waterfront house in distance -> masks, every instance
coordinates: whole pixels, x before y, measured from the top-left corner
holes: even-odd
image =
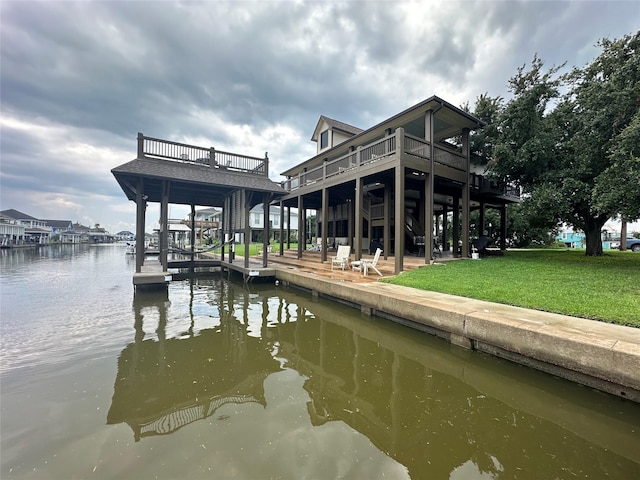
[[[45,220],[41,220],[14,209],[10,209],[1,211],[0,213],[5,219],[9,219],[17,225],[20,225],[24,227],[24,241],[27,243],[31,243],[44,244],[49,243],[52,233],[52,229],[47,224]]]
[[[22,245],[25,243],[25,226],[20,224],[14,219],[0,212],[0,247],[5,248]]]
[[[271,239],[278,241],[281,225],[293,238],[297,238],[298,224],[298,214],[295,209],[288,211],[281,212],[280,207],[271,205],[269,208],[269,230]],[[214,207],[196,210],[196,227],[203,224],[206,236],[219,240],[221,239],[222,209]],[[261,203],[251,208],[249,215],[249,224],[251,232],[251,242],[256,242],[261,243],[264,230],[264,208]],[[189,215],[186,224],[190,223],[191,215]]]
[[[506,248],[506,204],[519,201],[517,191],[509,186],[495,183],[484,177],[484,167],[474,164],[470,150],[470,132],[485,126],[480,120],[436,96],[432,96],[364,131],[321,115],[312,137],[317,144],[316,155],[283,172],[285,194],[280,204],[285,207],[298,209],[300,230],[306,227],[306,210],[311,209],[317,212],[317,235],[322,245],[322,260],[327,260],[327,245],[349,244],[356,258],[367,252],[371,242],[382,244],[385,257],[393,253],[395,260],[395,274],[403,271],[403,258],[405,254],[424,255],[425,263],[431,260],[433,244],[435,240],[447,250],[449,244],[455,256],[470,256],[470,210],[480,210],[480,231],[484,230],[484,213],[487,208],[497,209],[500,214],[500,248]],[[452,238],[445,237],[449,223],[453,226]],[[302,257],[304,245],[299,243],[297,257]]]

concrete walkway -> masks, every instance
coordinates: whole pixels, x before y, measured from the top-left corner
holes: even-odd
[[[378,276],[370,274],[366,280],[357,272],[329,271],[325,264],[315,263],[307,257],[304,262],[275,256],[270,258],[276,269],[276,278],[285,284],[305,289],[316,295],[324,296],[358,307],[364,314],[375,314],[447,339],[453,344],[489,353],[640,403],[640,329],[488,302],[377,282]]]

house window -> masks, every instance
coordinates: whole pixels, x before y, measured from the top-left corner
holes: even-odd
[[[328,130],[327,130],[323,132],[322,131],[320,138],[320,148],[322,149],[327,148],[329,143],[328,140]]]

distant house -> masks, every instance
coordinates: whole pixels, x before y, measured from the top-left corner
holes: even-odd
[[[196,211],[196,231],[202,226],[206,236],[217,239],[221,236],[219,227],[222,223],[222,209],[216,208],[201,209]],[[262,204],[258,204],[250,210],[249,223],[251,230],[251,242],[258,242],[262,241],[262,233],[265,227],[264,218],[264,209]],[[283,217],[280,207],[273,205],[269,207],[269,223],[270,233],[273,239],[278,240],[281,224],[284,226],[285,231],[288,229],[286,211]],[[298,227],[298,214],[296,210],[292,210],[290,214],[290,230],[292,235],[297,235]],[[190,222],[190,215],[186,223]]]
[[[133,241],[135,240],[135,236],[132,232],[128,231],[121,231],[115,234],[115,238],[119,241]]]
[[[88,236],[90,243],[112,243],[115,241],[115,237],[98,224],[97,223],[94,227],[89,229]]]
[[[16,220],[3,214],[0,214],[0,247],[7,248],[25,244],[25,229],[24,225],[19,225]]]
[[[12,209],[1,211],[0,215],[15,222],[16,225],[21,225],[25,227],[24,237],[25,243],[31,243],[44,244],[49,242],[52,234],[52,229],[47,224],[45,220],[40,220],[22,212]]]
[[[52,229],[52,239],[54,242],[65,243],[71,243],[75,244],[81,242],[81,235],[75,232],[74,230],[72,221],[68,220],[44,220],[48,226]]]
[[[586,237],[585,233],[578,230],[574,230],[573,227],[567,226],[561,229],[558,233],[556,239],[558,241],[565,244],[566,247],[571,248],[585,248],[586,244]]]
[[[89,242],[89,233],[91,229],[90,227],[82,225],[76,222],[72,226],[74,233],[78,234],[80,237],[80,241],[81,243],[85,243]]]

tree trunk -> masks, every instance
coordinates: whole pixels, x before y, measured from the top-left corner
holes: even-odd
[[[598,256],[603,255],[603,250],[602,246],[601,233],[602,228],[607,220],[595,219],[591,218],[587,219],[585,232],[586,240],[586,256]]]

